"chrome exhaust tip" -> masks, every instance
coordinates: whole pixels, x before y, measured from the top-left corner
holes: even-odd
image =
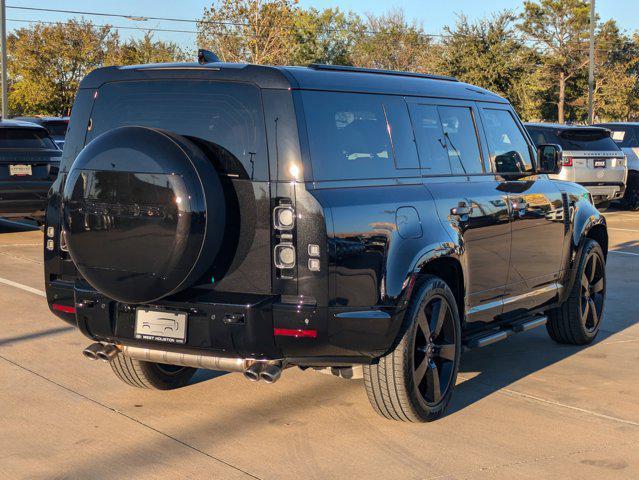
[[[82,351],[82,354],[87,358],[91,360],[97,360],[98,358],[98,352],[99,352],[103,349],[103,345],[101,343],[95,342],[97,343],[93,343],[87,347]]]
[[[272,364],[265,367],[260,373],[260,378],[264,381],[269,384],[275,383],[281,377],[282,369],[280,365]]]
[[[263,367],[262,362],[254,362],[247,368],[243,371],[245,378],[253,382],[256,382],[260,380],[260,375],[262,371]]]
[[[97,352],[97,358],[107,363],[111,362],[119,353],[119,349],[114,346],[115,345],[109,344],[105,344],[107,345],[103,345],[103,348]]]

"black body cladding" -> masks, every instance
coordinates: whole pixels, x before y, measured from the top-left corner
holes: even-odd
[[[586,237],[606,240],[605,220],[590,203],[584,188],[536,174],[535,148],[508,101],[486,90],[449,79],[319,68],[277,67],[217,63],[156,65],[96,70],[82,82],[73,110],[59,177],[52,189],[46,224],[69,231],[70,255],[58,248],[44,253],[48,302],[77,305],[78,315],[56,313],[94,339],[136,345],[149,345],[134,338],[135,308],[143,303],[155,308],[190,312],[186,344],[176,349],[255,358],[285,358],[300,365],[347,365],[373,362],[396,344],[415,279],[421,274],[438,275],[450,288],[460,313],[462,337],[523,319],[561,304],[574,280],[574,259]],[[127,150],[99,150],[101,137],[132,131]],[[294,210],[294,226],[290,231],[274,229],[273,211],[277,206]],[[283,270],[274,266],[277,245],[293,246],[294,266]],[[192,195],[186,223],[177,220],[175,198]],[[127,215],[130,208],[147,204],[162,215]],[[103,191],[87,187],[103,175],[111,186]],[[182,178],[182,187],[165,185],[171,172]],[[161,142],[170,140],[182,146],[186,154]],[[302,338],[280,332],[315,332]],[[186,242],[176,254],[178,237]],[[104,241],[113,243],[96,253]]]

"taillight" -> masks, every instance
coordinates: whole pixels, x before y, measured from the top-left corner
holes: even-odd
[[[273,261],[275,266],[279,271],[280,278],[293,278],[296,264],[295,231],[296,212],[289,198],[281,198],[273,210],[273,226],[275,233],[275,243],[273,255]]]
[[[565,166],[573,166],[573,158],[568,156],[569,157],[563,157],[562,160],[562,165]]]

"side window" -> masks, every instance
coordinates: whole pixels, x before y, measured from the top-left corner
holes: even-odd
[[[435,175],[440,174],[451,174],[451,169],[448,154],[446,147],[446,142],[439,117],[437,107],[432,105],[418,104],[410,104],[410,112],[418,151],[422,167],[427,174]]]
[[[450,164],[453,173],[463,174],[484,173],[479,144],[474,121],[471,109],[467,107],[445,106],[439,106],[438,109],[444,135],[447,145]]]
[[[510,111],[495,109],[483,109],[484,130],[486,135],[491,160],[497,173],[505,173],[528,172],[533,170],[532,157],[524,136],[515,121]]]
[[[527,130],[532,139],[535,144],[536,145],[540,145],[550,143],[546,138],[542,129],[540,129],[532,127],[527,127]]]
[[[387,120],[387,111],[384,106],[384,97],[377,95],[328,92],[304,91],[302,95],[307,126],[314,180],[322,180],[391,178],[397,175],[393,147],[390,136],[391,128]]]

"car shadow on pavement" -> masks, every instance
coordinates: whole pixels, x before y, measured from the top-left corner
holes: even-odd
[[[34,221],[26,220],[11,220],[0,218],[0,234],[5,233],[14,233],[30,231],[38,230],[38,225]]]
[[[47,336],[56,335],[73,331],[76,328],[69,326],[67,327],[62,327],[54,328],[46,330],[13,337],[0,338],[0,346],[10,345],[17,343]]]

